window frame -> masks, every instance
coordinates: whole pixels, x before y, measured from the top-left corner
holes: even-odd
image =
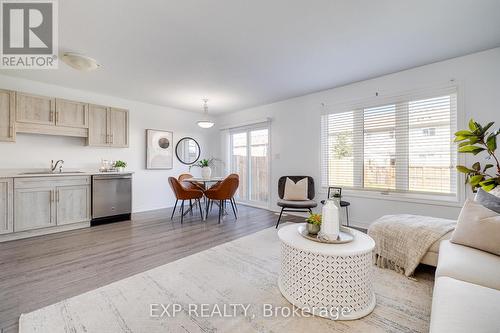
[[[458,129],[463,127],[465,123],[463,108],[463,97],[458,84],[436,86],[429,88],[391,94],[383,94],[377,93],[376,97],[372,97],[350,102],[329,104],[328,109],[323,102],[323,111],[320,116],[321,127],[320,144],[323,144],[324,136],[323,118],[325,115],[346,112],[354,112],[353,117],[363,117],[365,109],[373,108],[391,104],[406,104],[410,101],[433,98],[446,95],[455,94],[455,117],[453,125]],[[356,159],[353,155],[356,169],[356,163],[361,162],[360,175],[355,174],[360,171],[354,170],[354,186],[343,186],[343,193],[347,196],[372,199],[388,200],[406,202],[437,205],[442,206],[460,207],[465,200],[466,194],[465,180],[463,175],[455,170],[456,180],[456,193],[450,194],[403,190],[396,185],[396,189],[387,190],[375,188],[364,188],[364,153]],[[325,164],[328,158],[324,155],[326,150],[322,148],[320,152],[321,193],[325,193],[329,185],[325,177]],[[404,155],[407,163],[396,163],[396,170],[399,174],[406,173],[405,182],[405,188],[408,189],[409,177],[409,157],[408,152]],[[464,164],[465,155],[456,153],[457,146],[451,145],[454,150],[456,165]],[[396,113],[396,128],[398,120],[403,115]],[[400,149],[405,146],[396,144],[396,149]],[[409,132],[404,133],[408,141]],[[361,133],[364,137],[364,125]],[[403,108],[408,114],[408,107]],[[396,154],[398,160],[402,155]],[[361,148],[364,151],[364,140]],[[454,127],[450,130],[454,132]]]

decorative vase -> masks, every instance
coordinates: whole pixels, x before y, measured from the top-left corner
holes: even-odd
[[[313,235],[317,235],[320,230],[320,225],[318,225],[310,223],[306,223],[307,227],[307,230],[309,234]]]
[[[322,222],[318,237],[325,240],[332,241],[337,240],[340,232],[340,198],[335,198],[332,200],[328,199],[322,209]]]
[[[205,179],[210,179],[212,171],[210,167],[203,167],[201,170],[202,178]]]

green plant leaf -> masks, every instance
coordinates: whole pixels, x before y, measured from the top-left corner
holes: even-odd
[[[497,146],[496,139],[496,135],[493,135],[493,134],[489,136],[486,143],[488,148],[491,152],[494,152],[496,150]]]
[[[479,140],[480,139],[476,136],[472,136],[474,137],[470,137],[469,140],[469,144],[473,145],[477,143]]]
[[[466,130],[460,130],[455,133],[455,136],[470,137],[476,135],[470,131]]]
[[[472,169],[476,171],[480,171],[481,167],[480,163],[479,162],[475,162],[472,166]]]
[[[467,174],[475,171],[473,170],[472,170],[464,166],[459,165],[455,167],[457,168],[456,169],[460,172]]]
[[[492,189],[496,187],[496,185],[495,184],[492,184],[488,185],[482,186],[482,189],[486,191],[487,192],[491,191]]]
[[[485,149],[485,148],[468,145],[469,146],[460,147],[458,151],[462,153],[471,153],[475,155],[476,155],[481,152],[487,149]]]
[[[484,179],[484,175],[476,175],[469,178],[471,179],[469,181],[472,186],[476,186],[477,185]]]
[[[496,184],[496,179],[494,178],[491,178],[484,180],[479,183],[479,185],[483,186],[486,185],[492,184]]]
[[[487,124],[482,130],[482,134],[485,134],[488,129],[495,123],[493,122],[491,122]]]
[[[458,147],[462,147],[465,146],[470,145],[470,142],[468,141],[462,141],[464,142],[460,142],[458,145]]]
[[[483,170],[483,172],[487,171],[487,170],[495,165],[492,164],[486,164]]]
[[[474,121],[475,120],[471,118],[468,124],[470,131],[475,131],[477,129],[477,125],[475,124],[478,124]]]

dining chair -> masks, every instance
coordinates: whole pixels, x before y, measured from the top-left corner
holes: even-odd
[[[179,200],[182,200],[181,207],[181,224],[183,223],[184,213],[184,200],[194,200],[198,202],[200,214],[203,221],[203,211],[200,200],[203,196],[203,191],[196,189],[187,188],[183,186],[177,179],[173,177],[169,177],[168,180],[171,187],[176,197],[176,201],[172,212],[171,219],[172,220]]]
[[[278,228],[283,212],[289,211],[292,212],[307,212],[312,213],[312,208],[316,207],[317,203],[313,200],[315,196],[314,178],[308,176],[281,176],[278,181],[278,192],[279,198],[277,205],[282,208],[275,228]],[[298,197],[291,199],[285,196],[290,191],[287,187],[287,183],[292,187],[296,185],[300,182],[304,182],[306,178],[307,189],[303,192],[303,197]]]
[[[238,188],[239,184],[239,177],[232,176],[228,176],[218,184],[205,191],[205,196],[209,199],[209,203],[206,208],[206,214],[208,215],[210,205],[210,201],[218,201],[219,210],[218,223],[220,223],[224,210],[226,200],[230,200],[230,201],[235,218],[237,219],[237,215],[235,206],[232,199]]]

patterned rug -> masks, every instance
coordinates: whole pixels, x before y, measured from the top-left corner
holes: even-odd
[[[280,243],[273,227],[254,234],[210,249],[60,302],[21,316],[19,332],[66,332],[81,333],[147,332],[327,332],[428,332],[433,281],[432,272],[416,272],[417,282],[391,271],[373,267],[377,305],[372,313],[362,319],[351,321],[334,321],[293,312],[293,307],[282,296],[277,287],[277,282],[280,265]]]

